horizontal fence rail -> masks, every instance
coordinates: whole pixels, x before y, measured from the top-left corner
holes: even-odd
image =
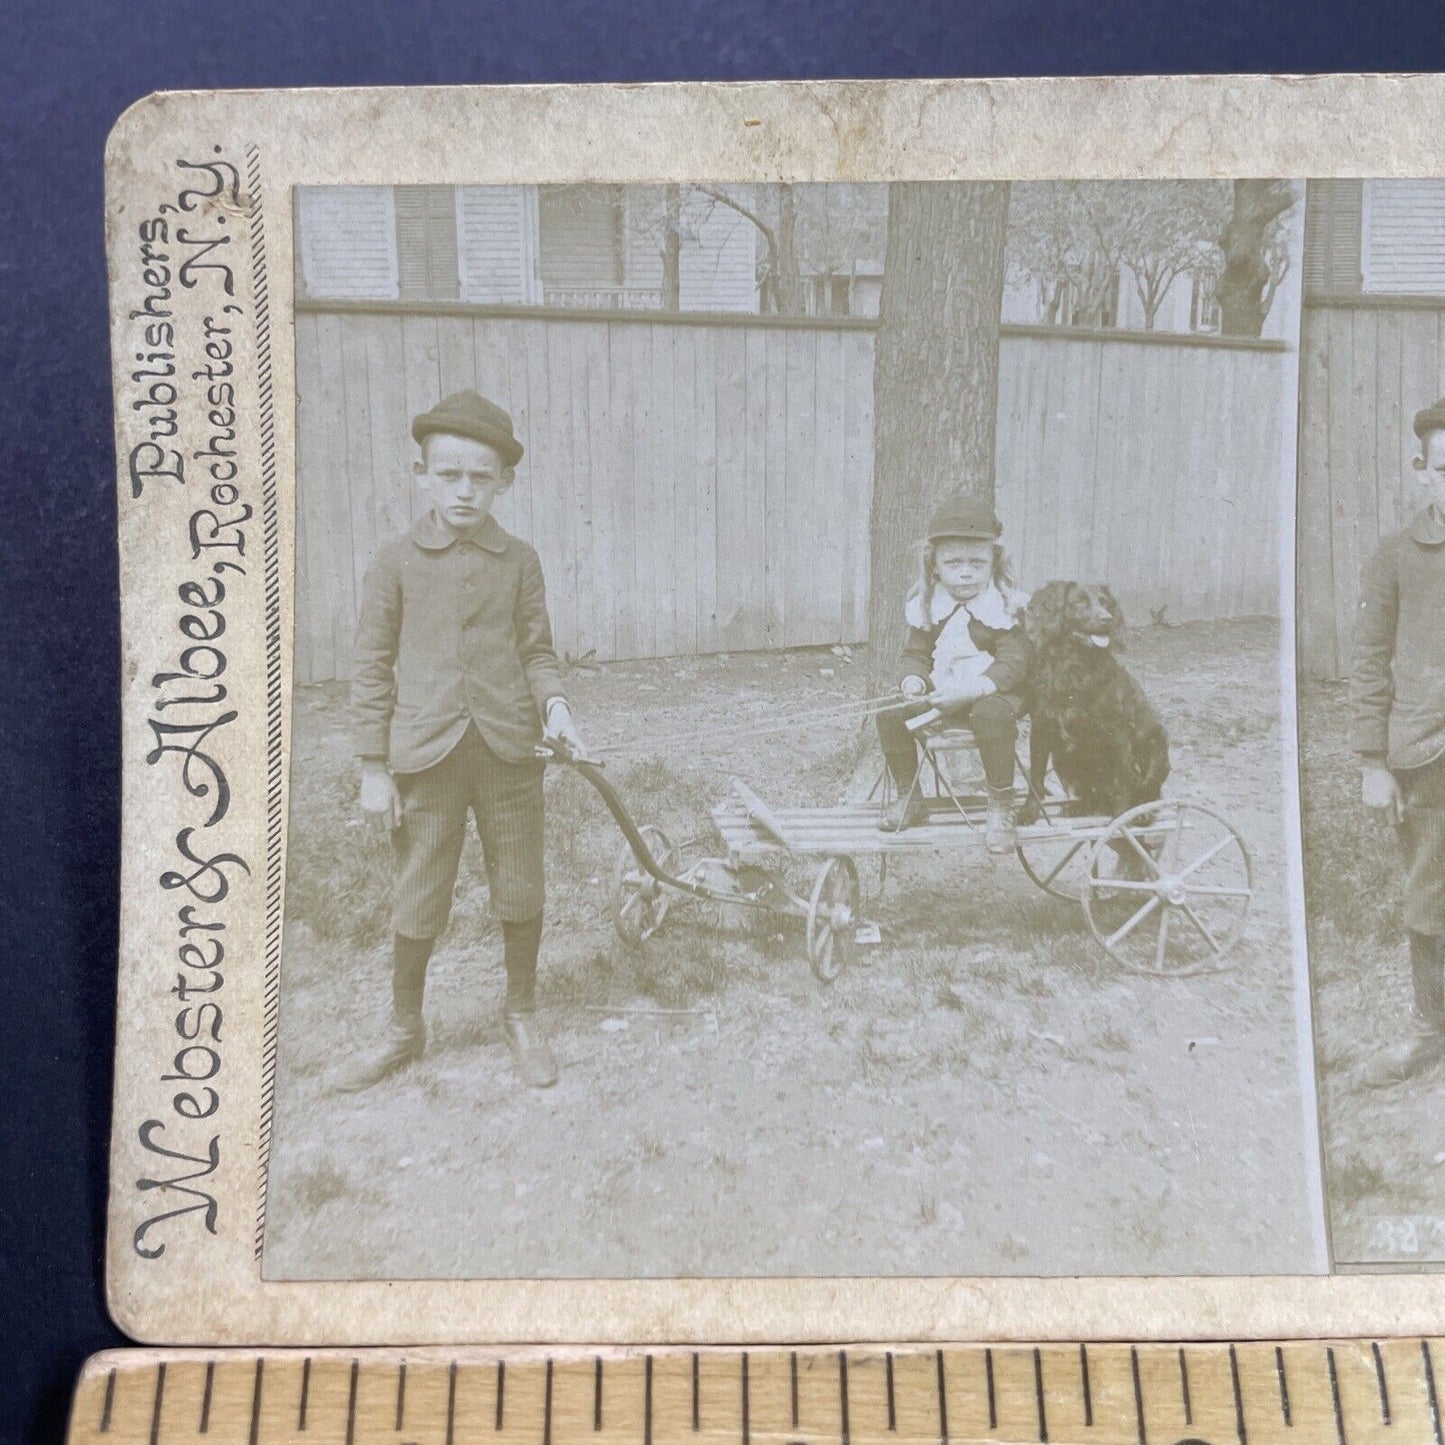
[[[607,659],[862,641],[866,633],[869,510],[873,479],[873,322],[816,318],[660,316],[654,312],[547,312],[517,308],[310,305],[297,313],[298,467],[296,671],[298,682],[347,679],[362,575],[377,547],[419,515],[409,420],[451,391],[474,386],[510,411],[528,452],[497,516],[541,553],[559,650]],[[1277,610],[1287,425],[1295,404],[1295,357],[1277,343],[1006,326],[1001,332],[997,504],[1027,587],[1061,576],[1111,579],[1140,622],[1155,610],[1168,620],[1271,614]]]

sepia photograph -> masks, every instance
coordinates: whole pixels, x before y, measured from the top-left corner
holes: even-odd
[[[1298,930],[1290,598],[1305,188],[1301,182],[1173,181],[305,187],[295,190],[297,533],[289,818],[275,1107],[262,1267],[266,1279],[781,1276],[1283,1274],[1326,1269],[1306,966]]]
[[[1439,1105],[1445,1070],[1445,499],[1445,181],[1341,179],[1310,182],[1305,231],[1299,494],[1299,643],[1303,837],[1330,1218],[1335,1262],[1341,1267],[1445,1266],[1445,1125]]]

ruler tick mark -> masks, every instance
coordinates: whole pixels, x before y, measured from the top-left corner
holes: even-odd
[[[1042,1445],[1046,1445],[1049,1440],[1046,1413],[1041,1351],[1036,1346],[1033,1352],[1038,1438]]]
[[[303,1432],[307,1430],[307,1421],[311,1359],[308,1355],[303,1362],[298,1414],[298,1431]]]
[[[796,1351],[790,1351],[790,1388],[791,1410],[791,1425],[794,1430],[798,1430],[799,1422],[799,1399],[798,1360]]]
[[[691,1358],[691,1380],[692,1429],[695,1434],[700,1430],[700,1361],[698,1353],[694,1351]]]
[[[991,1349],[985,1348],[985,1369],[989,1430],[997,1429],[996,1401],[993,1357]]]
[[[1387,1426],[1392,1424],[1392,1419],[1385,1367],[1381,1350],[1378,1342],[1372,1342],[1371,1348],[1376,1372],[1379,1392],[1382,1421]]]
[[[838,1352],[841,1422],[841,1445],[850,1445],[849,1399],[848,1380],[848,1363],[845,1349]]]
[[[162,1361],[157,1368],[155,1389],[154,1393],[149,1437],[150,1445],[158,1445],[166,1375],[166,1364]]]
[[[1282,1348],[1277,1346],[1275,1350],[1276,1368],[1280,1399],[1281,1414],[1286,1426],[1292,1426],[1292,1412],[1288,1384],[1286,1366]]]
[[[1181,1397],[1186,1425],[1193,1425],[1191,1392],[1187,1360],[1183,1346],[1178,1349],[1178,1360],[1181,1388]]]
[[[1229,1356],[1233,1397],[1235,1406],[1236,1428],[1239,1445],[1247,1445],[1247,1432],[1241,1388],[1236,1346],[1232,1343],[1229,1347]]]
[[[741,1435],[742,1445],[750,1445],[750,1404],[749,1357],[747,1352],[743,1352],[741,1358]]]
[[[457,1377],[458,1368],[456,1361],[451,1361],[448,1373],[448,1387],[445,1436],[446,1445],[453,1445],[454,1435]],[[497,1411],[497,1429],[501,1424],[501,1398],[499,1392]]]
[[[214,1361],[208,1361],[206,1367],[203,1390],[203,1394],[198,1432],[202,1434],[208,1433],[211,1407],[214,1373]]]
[[[1093,1427],[1093,1412],[1090,1370],[1087,1348],[1086,1344],[1080,1343],[1080,1373],[1085,1427]]]
[[[494,1429],[499,1432],[503,1429],[504,1423],[505,1365],[505,1361],[499,1360],[497,1364],[497,1379]]]
[[[653,1355],[647,1354],[644,1361],[644,1445],[652,1445],[653,1385]]]
[[[945,1363],[943,1351],[940,1349],[936,1351],[936,1368],[939,1420],[939,1431],[940,1445],[949,1445],[949,1433],[947,1403]]]
[[[251,1408],[251,1415],[248,1438],[249,1445],[258,1445],[263,1388],[264,1366],[264,1357],[258,1357],[254,1373]],[[306,1363],[309,1368],[309,1356]]]
[[[1326,1347],[1326,1354],[1333,1409],[1338,1445],[1347,1445],[1345,1426],[1341,1404],[1341,1397],[1335,1355],[1333,1347]]]
[[[549,1355],[546,1362],[545,1372],[543,1433],[543,1445],[552,1445],[552,1413],[554,1368],[552,1359]]]
[[[1142,1385],[1138,1352],[1136,1347],[1130,1349],[1132,1382],[1136,1417],[1136,1426],[1138,1445],[1147,1445],[1147,1434],[1142,1392]]]
[[[1432,1356],[1428,1340],[1421,1340],[1421,1347],[1427,1390],[1427,1394],[1436,1445],[1445,1445],[1445,1439],[1442,1439],[1442,1429]]]
[[[888,1351],[885,1355],[885,1363],[888,1429],[891,1433],[896,1431],[896,1414],[893,1355]],[[796,1413],[793,1424],[796,1428]]]
[[[113,1366],[108,1372],[106,1387],[99,1427],[99,1433],[106,1433],[110,1431],[113,1408],[116,1379],[116,1370]]]
[[[353,1358],[349,1376],[346,1431],[345,1437],[346,1445],[354,1445],[355,1435],[356,1409],[360,1363],[359,1359]]]
[[[395,1429],[398,1433],[402,1430],[404,1423],[406,1376],[406,1365],[404,1361],[399,1364],[397,1386],[395,1422]]]
[[[593,1428],[594,1432],[599,1432],[602,1428],[603,1372],[603,1363],[601,1355],[595,1357],[594,1382],[594,1397]]]

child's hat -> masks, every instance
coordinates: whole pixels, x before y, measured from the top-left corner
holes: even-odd
[[[1432,432],[1445,429],[1445,398],[1442,398],[1415,415],[1413,429],[1417,437],[1423,441]]]
[[[515,466],[525,451],[516,439],[510,414],[474,390],[463,390],[446,397],[431,410],[416,417],[411,424],[412,435],[420,446],[427,436],[441,433],[470,438],[496,448],[506,466]]]
[[[934,542],[947,538],[995,540],[1001,535],[1002,527],[991,505],[972,497],[958,497],[940,506],[933,515],[929,523],[928,540]]]

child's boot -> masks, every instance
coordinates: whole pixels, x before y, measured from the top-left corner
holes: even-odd
[[[1001,855],[1014,852],[1017,844],[1014,791],[1012,785],[1000,788],[989,785],[985,830],[986,849],[990,854]]]
[[[1445,1060],[1445,949],[1440,938],[1413,932],[1409,934],[1414,998],[1408,1035],[1375,1059],[1361,1080],[1366,1088],[1382,1088],[1399,1084]]]
[[[555,1056],[535,1017],[535,981],[543,916],[539,913],[535,918],[524,922],[503,922],[507,990],[504,1011],[504,1026],[515,1069],[522,1082],[532,1088],[545,1088],[557,1083],[558,1072]]]
[[[423,1007],[426,968],[434,940],[414,940],[396,934],[394,945],[392,1012],[383,1041],[353,1067],[338,1086],[342,1092],[355,1092],[369,1088],[399,1069],[422,1057],[426,1041]]]

